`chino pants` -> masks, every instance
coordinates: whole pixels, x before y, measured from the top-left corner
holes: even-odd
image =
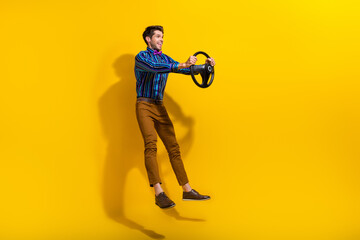
[[[157,183],[161,183],[157,159],[157,133],[165,146],[169,156],[172,168],[176,176],[178,182],[180,186],[189,183],[180,153],[180,149],[176,139],[174,128],[165,107],[162,103],[154,103],[138,100],[136,103],[136,112],[137,120],[144,140],[145,152],[144,150],[145,164],[149,181],[151,187]]]

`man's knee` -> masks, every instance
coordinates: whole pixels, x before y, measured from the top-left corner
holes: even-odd
[[[155,139],[149,139],[145,141],[145,154],[150,153],[155,153],[156,155],[157,149],[157,140]]]
[[[169,148],[168,151],[168,152],[170,159],[176,158],[176,157],[180,156],[180,148],[178,144],[175,144]]]

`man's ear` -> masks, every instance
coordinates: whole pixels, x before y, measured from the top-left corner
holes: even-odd
[[[151,42],[151,38],[148,36],[146,36],[146,40],[148,44]]]

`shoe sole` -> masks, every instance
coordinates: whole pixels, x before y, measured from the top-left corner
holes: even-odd
[[[169,207],[161,207],[156,203],[154,203],[162,209],[167,209],[172,208],[176,206],[176,204],[168,206]]]
[[[212,198],[209,198],[205,199],[181,199],[184,201],[204,201],[209,200]]]

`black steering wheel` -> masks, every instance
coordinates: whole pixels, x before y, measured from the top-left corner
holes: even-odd
[[[190,73],[193,80],[196,85],[202,88],[206,88],[210,86],[212,83],[214,79],[214,67],[207,63],[206,64],[200,65],[194,65],[190,66]],[[202,83],[197,82],[195,77],[194,74],[198,74],[199,72],[202,78]],[[200,51],[198,52],[197,52],[192,56],[198,56],[196,55],[201,54],[207,57],[207,58],[211,58],[210,57],[207,53]],[[209,80],[211,74],[211,78],[209,82]]]

